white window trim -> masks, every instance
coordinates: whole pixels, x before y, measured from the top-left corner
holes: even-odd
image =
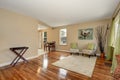
[[[65,28],[61,29],[59,31],[59,44],[62,45],[67,45],[67,29]],[[66,36],[62,36],[62,37],[66,37],[66,43],[62,43],[61,39],[61,31],[63,31],[66,30],[65,35]]]

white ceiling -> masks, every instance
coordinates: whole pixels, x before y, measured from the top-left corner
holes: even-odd
[[[43,22],[53,27],[61,26],[64,25],[68,25],[78,23],[90,21],[99,20],[109,18],[111,18],[114,11],[118,4],[120,0],[0,0],[0,8],[4,8],[17,12],[27,15],[31,16],[38,19]]]

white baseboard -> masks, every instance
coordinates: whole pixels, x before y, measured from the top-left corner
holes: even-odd
[[[25,59],[28,60],[33,59],[39,57],[39,56],[44,54],[48,52],[44,52],[44,50],[40,49],[38,51],[38,54],[34,56],[28,57]],[[0,66],[1,67],[8,65],[13,61],[8,61],[10,62],[1,63]],[[20,62],[24,61],[20,59],[19,62]]]
[[[67,52],[71,52],[68,50],[61,50],[57,49],[56,51]]]
[[[0,67],[6,66],[11,64],[10,63],[13,61],[9,61],[9,62],[2,63],[1,62]],[[36,55],[31,57],[26,58],[26,60],[28,60],[36,58],[41,55]],[[24,61],[20,59],[19,62],[20,62]]]

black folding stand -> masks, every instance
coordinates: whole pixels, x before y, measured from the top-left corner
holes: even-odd
[[[28,62],[23,56],[27,50],[29,48],[27,47],[14,47],[9,49],[17,55],[11,63],[11,64],[9,65],[14,66],[18,63],[18,61],[21,59],[26,62]],[[19,50],[19,52],[16,51]]]

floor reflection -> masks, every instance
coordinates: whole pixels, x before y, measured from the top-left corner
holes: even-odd
[[[46,53],[43,57],[43,64],[42,68],[45,72],[47,70],[48,64],[48,55]]]
[[[38,75],[39,74],[41,70],[41,68],[40,66],[37,70]]]
[[[67,75],[67,71],[64,69],[60,68],[59,71],[59,77],[65,79]]]
[[[66,57],[64,56],[60,56],[60,60],[64,59]]]

